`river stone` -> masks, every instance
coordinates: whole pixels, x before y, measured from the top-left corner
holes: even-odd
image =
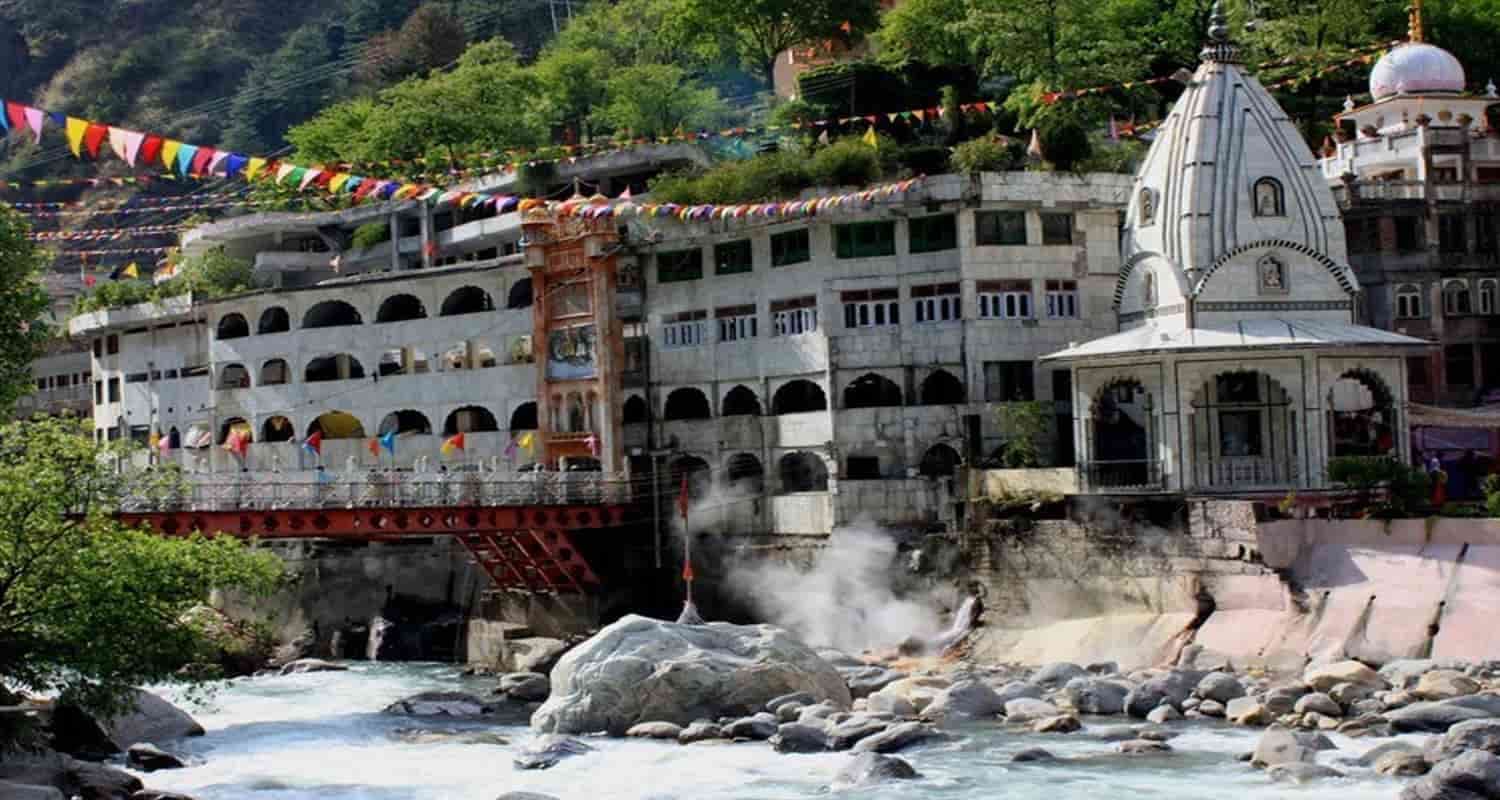
[[[301,658],[289,662],[283,665],[280,670],[280,675],[285,675],[324,672],[347,671],[349,667],[317,658]]]
[[[1005,703],[1001,701],[999,694],[991,686],[976,680],[961,680],[941,692],[922,712],[924,718],[942,719],[947,716],[969,719],[984,719],[993,718],[1004,711]]]
[[[1217,700],[1203,700],[1196,708],[1197,712],[1207,717],[1214,718],[1223,718],[1226,713],[1226,706]]]
[[[1166,674],[1148,679],[1132,690],[1125,699],[1126,711],[1133,717],[1144,718],[1154,709],[1164,702],[1177,706],[1190,696],[1201,678],[1201,674],[1175,670]]]
[[[821,720],[828,720],[836,713],[838,713],[838,709],[826,702],[824,702],[800,708],[796,721],[805,722],[815,722]]]
[[[489,705],[477,696],[460,692],[445,692],[436,691],[420,693],[397,701],[384,708],[382,713],[399,715],[422,716],[471,717],[481,716],[494,710],[494,706]]]
[[[1478,682],[1456,670],[1436,669],[1422,674],[1415,687],[1410,690],[1418,698],[1429,701],[1444,700],[1474,694],[1481,688]]]
[[[462,730],[454,728],[440,729],[410,728],[399,728],[391,731],[388,736],[397,741],[409,744],[460,744],[504,746],[509,744],[509,740],[499,734],[485,730]]]
[[[1269,724],[1273,718],[1271,713],[1260,701],[1253,697],[1240,697],[1229,701],[1225,707],[1225,716],[1232,724],[1248,726],[1261,726]]]
[[[754,715],[737,719],[725,726],[722,730],[724,737],[732,739],[748,739],[758,741],[768,740],[777,732],[778,723],[774,715],[767,712],[760,712]]]
[[[15,783],[0,780],[0,798],[7,800],[69,800],[57,787]]]
[[[97,716],[70,704],[60,703],[54,707],[51,726],[52,748],[65,753],[96,755],[108,755],[124,751],[134,744],[145,742],[168,742],[180,738],[204,735],[204,729],[188,714],[155,694],[135,688],[128,698],[128,710],[113,718]]]
[[[1012,700],[1025,698],[1034,699],[1041,699],[1045,693],[1042,688],[1034,684],[1021,681],[1011,681],[998,688],[997,693],[1002,703],[1007,703]]]
[[[1389,754],[1396,754],[1421,755],[1421,748],[1409,742],[1403,741],[1391,741],[1373,747],[1356,757],[1343,759],[1344,763],[1348,763],[1368,767],[1372,767],[1383,757]]]
[[[513,699],[524,701],[543,701],[550,695],[550,682],[546,675],[535,673],[511,673],[502,677],[499,684],[499,690]]]
[[[1270,688],[1260,700],[1270,714],[1274,716],[1291,713],[1295,707],[1296,701],[1311,691],[1307,686],[1300,684],[1286,684]]]
[[[1278,764],[1269,768],[1266,773],[1271,780],[1279,782],[1306,783],[1326,778],[1337,778],[1344,777],[1344,773],[1330,767],[1313,763],[1303,763],[1294,762]]]
[[[938,731],[920,722],[907,722],[895,725],[881,732],[863,739],[854,746],[855,752],[893,753],[922,742],[939,737]]]
[[[1421,676],[1428,671],[1440,669],[1449,669],[1462,672],[1469,665],[1461,659],[1397,659],[1386,663],[1379,670],[1380,675],[1385,678],[1392,688],[1401,689],[1413,688],[1419,681]]]
[[[179,758],[159,748],[154,744],[142,742],[131,745],[126,752],[126,761],[129,766],[148,772],[164,769],[177,769],[185,766],[184,762]]]
[[[1370,687],[1348,682],[1344,682],[1334,686],[1327,692],[1328,696],[1342,707],[1348,709],[1355,704],[1370,699],[1374,691]]]
[[[840,751],[851,749],[861,741],[884,731],[891,727],[891,722],[860,715],[857,715],[851,719],[837,725],[830,731],[828,739],[830,749]]]
[[[1312,712],[1333,717],[1342,716],[1344,710],[1329,695],[1321,692],[1312,692],[1298,699],[1294,707],[1294,712],[1304,714]]]
[[[1386,712],[1385,717],[1396,732],[1443,732],[1457,723],[1468,720],[1500,717],[1500,694],[1482,693],[1440,701],[1420,702]]]
[[[1077,716],[1070,714],[1061,714],[1054,717],[1038,720],[1032,723],[1031,730],[1037,733],[1070,733],[1078,731],[1083,727]]]
[[[1380,737],[1393,735],[1393,731],[1389,722],[1377,714],[1363,714],[1359,717],[1342,722],[1336,730],[1340,733],[1355,738],[1376,736]]]
[[[585,754],[595,749],[575,737],[556,734],[540,734],[527,741],[516,752],[513,757],[513,765],[519,769],[548,769],[563,759],[571,756]]]
[[[1105,742],[1114,742],[1127,741],[1140,738],[1140,728],[1126,725],[1114,725],[1091,729],[1090,737]]]
[[[830,786],[834,791],[846,789],[865,787],[891,780],[908,780],[920,777],[919,773],[906,761],[900,757],[884,755],[876,753],[864,753],[859,755],[835,777]]]
[[[1052,704],[1042,700],[1027,698],[1019,698],[1007,702],[1004,708],[1006,721],[1014,723],[1027,723],[1056,716],[1060,713],[1059,709]]]
[[[768,625],[681,625],[629,614],[566,653],[552,672],[552,695],[532,717],[532,727],[538,731],[574,733],[604,731],[617,735],[638,722],[664,720],[686,725],[696,719],[743,715],[766,706],[769,701],[792,692],[806,692],[815,701],[828,701],[840,708],[848,708],[851,700],[847,686],[834,668],[784,630]]]
[[[496,798],[496,800],[560,800],[554,796],[526,791],[511,791],[503,794]]]
[[[1151,711],[1146,716],[1147,721],[1156,724],[1163,724],[1167,722],[1179,720],[1183,719],[1183,715],[1174,706],[1164,703]]]
[[[1256,745],[1251,762],[1253,766],[1265,768],[1288,763],[1312,763],[1315,759],[1315,750],[1305,744],[1304,740],[1291,730],[1279,727],[1272,727],[1263,732]]]
[[[1234,675],[1223,672],[1211,672],[1200,680],[1195,688],[1195,692],[1200,698],[1226,703],[1232,700],[1246,695],[1245,688]]]
[[[148,789],[139,790],[130,795],[129,800],[195,800],[195,798],[183,794],[161,790]]]
[[[769,739],[774,750],[783,753],[806,753],[827,751],[828,747],[828,731],[820,725],[797,722],[781,724],[776,733]]]
[[[1468,751],[1478,750],[1500,755],[1500,719],[1478,719],[1460,722],[1454,725],[1441,737],[1430,740],[1426,751],[1427,759],[1434,763],[1449,759]]]
[[[892,696],[905,699],[917,714],[921,712],[944,691],[955,682],[948,678],[939,676],[914,676],[897,681],[887,686],[869,698],[872,702],[876,696]]]
[[[721,727],[716,724],[708,721],[700,720],[692,723],[681,730],[677,740],[682,744],[691,744],[697,742],[723,738]]]
[[[798,691],[777,696],[766,702],[765,710],[774,714],[778,713],[782,706],[793,704],[804,706],[815,704],[818,700],[811,693]]]
[[[1366,686],[1376,689],[1390,688],[1388,682],[1366,664],[1352,660],[1346,660],[1327,664],[1311,666],[1303,673],[1303,681],[1314,691],[1325,692],[1340,683],[1348,682]]]
[[[1131,688],[1118,681],[1106,680],[1088,677],[1071,680],[1063,694],[1079,713],[1095,715],[1110,715],[1122,713],[1124,709],[1125,699]]]
[[[1049,762],[1058,760],[1056,756],[1049,751],[1038,747],[1023,749],[1011,756],[1011,762],[1016,763]]]
[[[1381,775],[1396,777],[1408,777],[1424,775],[1430,770],[1430,764],[1421,754],[1405,752],[1390,752],[1382,756],[1373,763],[1374,772]]]
[[[852,670],[840,670],[853,698],[867,697],[898,681],[910,677],[905,673],[877,666],[863,666]]]
[[[1493,754],[1483,751],[1471,751],[1437,765],[1425,776],[1407,786],[1399,796],[1404,800],[1456,800],[1485,799],[1500,796],[1500,759]]]
[[[1117,743],[1116,748],[1119,753],[1127,755],[1140,755],[1163,754],[1171,752],[1172,748],[1164,742],[1142,739],[1136,739]]]
[[[1031,678],[1031,683],[1047,688],[1057,688],[1067,684],[1070,680],[1087,674],[1085,669],[1075,664],[1064,662],[1058,662],[1041,667]]]
[[[676,740],[683,731],[683,727],[671,722],[659,721],[651,721],[637,724],[629,728],[625,733],[626,737],[670,740]]]

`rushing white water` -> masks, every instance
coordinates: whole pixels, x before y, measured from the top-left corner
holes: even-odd
[[[511,764],[512,748],[531,734],[522,724],[479,725],[381,715],[379,709],[402,696],[433,689],[487,692],[494,680],[462,679],[454,666],[354,663],[350,671],[236,680],[213,696],[207,706],[187,706],[207,729],[206,737],[159,744],[193,759],[189,768],[141,775],[150,788],[178,791],[203,800],[491,800],[511,789],[543,792],[565,800],[661,800],[677,799],[786,800],[819,796],[849,758],[848,754],[780,755],[764,743],[691,745],[589,738],[598,751],[568,759],[547,771],[516,771]],[[1059,797],[1122,800],[1177,798],[1321,798],[1393,800],[1402,783],[1335,761],[1384,741],[1333,737],[1341,750],[1322,753],[1320,761],[1347,771],[1350,777],[1301,786],[1272,783],[1265,773],[1235,761],[1233,755],[1253,749],[1256,732],[1220,726],[1189,726],[1171,743],[1176,752],[1162,757],[1127,757],[1114,754],[1112,745],[1086,735],[1011,734],[997,724],[977,724],[958,729],[954,741],[902,754],[925,776],[921,780],[841,793],[850,798],[890,800],[1002,797],[1018,800],[1054,800]],[[490,731],[509,738],[511,745],[401,742],[393,733],[414,727]],[[1011,764],[1011,753],[1041,745],[1070,761],[1051,764]],[[186,704],[172,689],[162,693]]]

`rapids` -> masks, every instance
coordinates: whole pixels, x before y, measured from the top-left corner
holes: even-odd
[[[394,700],[420,691],[442,689],[486,694],[496,679],[463,678],[453,665],[354,662],[349,671],[238,679],[197,702],[171,686],[157,690],[193,713],[208,731],[202,738],[157,743],[192,760],[189,768],[140,775],[149,788],[176,791],[206,800],[490,800],[512,789],[542,792],[566,800],[784,800],[825,796],[828,783],[851,758],[848,754],[780,755],[764,743],[679,745],[631,740],[589,739],[598,751],[571,758],[544,772],[517,771],[511,766],[512,747],[530,734],[522,719],[499,727],[382,715],[379,710]],[[1334,756],[1355,754],[1386,740],[1333,737],[1340,751],[1322,753],[1320,761],[1346,771],[1350,777],[1304,786],[1278,784],[1233,758],[1252,749],[1258,732],[1222,726],[1178,723],[1184,734],[1170,741],[1176,752],[1163,757],[1125,757],[1084,733],[1065,735],[1011,734],[995,723],[957,727],[954,741],[902,754],[924,775],[921,780],[841,793],[843,797],[881,800],[1003,797],[1014,800],[1096,798],[1118,800],[1321,798],[1393,800],[1402,783],[1333,761]],[[511,745],[471,743],[406,743],[395,737],[399,728],[485,730],[509,738]],[[1038,745],[1073,761],[1050,764],[1010,764],[1010,754]],[[1124,724],[1124,718],[1085,720],[1089,726]]]

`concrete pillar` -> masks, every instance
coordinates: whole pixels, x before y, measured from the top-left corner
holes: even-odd
[[[335,356],[337,375],[339,380],[345,380],[349,379],[351,371],[351,366],[349,356],[342,353]]]
[[[399,214],[394,213],[389,217],[390,237],[390,259],[389,266],[392,271],[399,270],[401,266],[400,249],[401,227]]]
[[[431,208],[424,204],[419,218],[420,230],[420,242],[421,264],[424,269],[433,267],[429,244],[435,240],[433,228],[433,216]]]

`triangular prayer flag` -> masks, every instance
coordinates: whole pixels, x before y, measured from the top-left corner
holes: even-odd
[[[444,441],[441,447],[442,454],[446,456],[450,455],[456,451],[461,451],[465,449],[465,442],[464,433],[459,433]]]
[[[314,454],[321,455],[321,447],[323,439],[322,435],[320,431],[315,431],[303,441],[303,448]]]
[[[385,434],[379,437],[379,445],[393,455],[395,454],[396,446],[397,433],[393,431]]]
[[[34,134],[36,143],[40,143],[44,122],[46,116],[44,112],[38,109],[30,107],[23,107],[23,113],[27,123]]]
[[[299,182],[299,190],[304,190],[315,180],[321,175],[323,171],[317,168],[304,169]]]
[[[108,138],[112,152],[122,161],[128,161],[126,154],[126,130],[120,128],[110,127],[109,130]]]
[[[247,180],[254,180],[257,176],[266,166],[266,159],[257,157],[253,157],[248,160],[245,169],[245,175]]]
[[[191,173],[193,161],[199,150],[198,146],[182,143],[176,155],[176,169],[180,174],[187,175]]]
[[[5,104],[0,103],[0,131],[9,132],[12,126],[8,118],[9,117],[8,110]]]
[[[337,193],[351,177],[348,173],[339,173],[329,181],[328,188],[330,192]]]
[[[522,448],[527,449],[528,451],[532,449],[534,441],[534,436],[532,432],[528,432],[523,434],[517,441],[518,445]]]
[[[26,123],[26,116],[25,107],[18,103],[7,101],[4,104],[4,115],[6,127],[12,130],[21,130]]]
[[[290,172],[286,173],[286,180],[283,182],[288,182],[299,187],[304,186],[303,179],[308,172],[308,168],[297,166],[293,166]]]
[[[206,171],[209,174],[216,174],[219,170],[220,166],[225,163],[230,154],[224,151],[212,151],[212,155],[209,161]]]
[[[206,147],[202,147],[196,150],[189,166],[189,174],[200,175],[204,175],[210,172],[209,166],[212,162],[215,152],[213,148]]]
[[[871,125],[861,140],[870,147],[878,147],[878,141],[874,125]]]
[[[237,177],[241,172],[245,170],[247,163],[250,159],[238,154],[229,154],[225,160],[225,173],[226,177],[231,178]],[[251,177],[247,173],[247,179]]]
[[[366,446],[371,455],[377,458],[379,457],[380,444],[379,439],[372,438],[367,441]]]
[[[124,134],[125,153],[124,158],[129,165],[133,167],[135,164],[145,139],[145,135],[141,133],[127,130]]]
[[[275,182],[279,184],[285,182],[286,178],[298,169],[294,164],[284,163],[277,166],[275,173]]]
[[[160,159],[163,166],[170,171],[176,168],[179,150],[182,146],[181,142],[170,139],[164,139],[160,151]]]
[[[139,161],[144,165],[148,165],[155,162],[160,158],[162,148],[164,143],[162,138],[154,135],[147,135],[141,146],[139,154]]]
[[[70,149],[74,156],[81,158],[83,141],[89,127],[89,121],[68,117],[66,121],[66,135]]]

